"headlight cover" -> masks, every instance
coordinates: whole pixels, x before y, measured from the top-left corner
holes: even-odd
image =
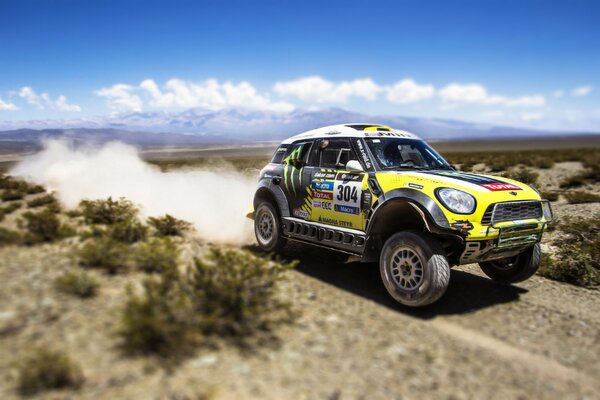
[[[471,214],[475,211],[476,203],[475,198],[471,195],[463,191],[451,188],[442,188],[437,190],[437,197],[448,210],[458,214]]]

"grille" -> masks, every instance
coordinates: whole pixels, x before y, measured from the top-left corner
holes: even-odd
[[[525,202],[512,202],[492,204],[487,209],[482,219],[482,225],[490,225],[493,215],[494,222],[508,221],[521,220],[533,218],[542,218],[542,210],[541,203],[537,201],[529,201]]]

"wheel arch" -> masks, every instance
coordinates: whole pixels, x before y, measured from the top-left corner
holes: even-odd
[[[254,210],[263,201],[267,201],[271,203],[276,209],[281,217],[289,216],[289,212],[288,208],[287,201],[283,192],[279,187],[270,183],[268,184],[261,184],[255,193],[253,201]]]

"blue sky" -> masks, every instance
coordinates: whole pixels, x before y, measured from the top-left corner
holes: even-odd
[[[192,107],[215,109],[238,107],[286,112],[298,108],[338,107],[367,113],[449,118],[542,128],[600,131],[600,3],[579,1],[406,1],[314,1],[196,1],[0,1],[0,120],[75,118],[135,111],[177,111]]]

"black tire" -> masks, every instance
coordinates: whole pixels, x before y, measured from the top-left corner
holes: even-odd
[[[516,256],[504,259],[483,262],[479,263],[480,267],[485,274],[493,280],[502,283],[515,283],[524,281],[536,273],[539,267],[541,258],[541,247],[539,243],[536,244]]]
[[[396,301],[407,306],[418,307],[430,304],[439,299],[445,292],[449,284],[450,276],[450,268],[444,252],[437,240],[429,235],[422,233],[407,231],[394,234],[386,241],[380,256],[380,270],[381,278],[387,291]]]
[[[257,242],[259,246],[263,251],[270,252],[275,252],[281,249],[285,245],[286,241],[281,235],[281,225],[278,213],[273,205],[268,202],[263,202],[258,205],[255,213],[254,224],[254,229]]]

